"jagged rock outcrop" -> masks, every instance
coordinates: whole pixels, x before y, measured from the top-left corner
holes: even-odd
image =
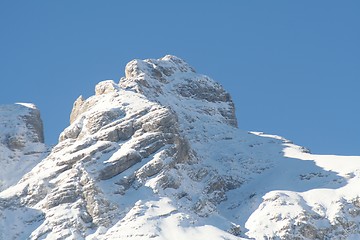
[[[20,104],[6,105],[0,105],[0,126],[1,130],[0,143],[12,150],[20,150],[24,148],[26,144],[33,143],[44,143],[43,123],[41,119],[39,110],[32,104],[26,104],[18,103]]]
[[[360,158],[313,155],[283,138],[259,133],[248,133],[238,129],[234,105],[229,94],[220,85],[206,76],[199,74],[182,59],[169,55],[159,59],[133,60],[125,66],[125,76],[117,83],[110,79],[96,84],[95,95],[85,99],[81,96],[75,101],[70,117],[70,125],[60,134],[59,142],[45,158],[20,179],[18,184],[0,192],[0,239],[220,239],[315,239],[348,238],[359,235],[359,193],[356,187],[360,182]],[[337,163],[341,159],[341,168]]]
[[[5,105],[0,105],[0,162],[1,166],[0,171],[0,190],[2,190],[17,182],[22,176],[25,173],[37,164],[44,155],[46,149],[44,143],[43,123],[41,119],[39,111],[34,104],[18,103],[19,104]]]

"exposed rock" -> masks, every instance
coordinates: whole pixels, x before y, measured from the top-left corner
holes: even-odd
[[[218,84],[212,84],[205,76],[203,79],[199,79],[195,81],[191,79],[185,79],[184,83],[177,86],[177,91],[180,95],[184,97],[188,97],[198,99],[202,99],[206,100],[210,102],[226,102],[230,101],[230,95]]]
[[[98,112],[94,112],[85,118],[86,122],[85,126],[90,134],[92,134],[96,132],[101,128],[114,121],[119,118],[123,114],[120,109],[111,109],[106,111]]]
[[[111,92],[115,92],[119,90],[119,86],[112,80],[105,80],[107,81],[103,81],[96,85],[95,90],[95,95],[99,95],[106,94]]]
[[[70,123],[71,125],[84,110],[83,108],[82,110],[82,106],[84,102],[84,99],[82,95],[80,95],[76,100],[73,105],[72,111],[70,115]]]
[[[127,155],[118,156],[120,157],[116,159],[112,159],[110,163],[106,164],[103,170],[100,170],[99,177],[102,181],[103,180],[109,179],[119,174],[141,161],[142,157],[141,156],[137,151],[133,150],[129,150],[126,154]]]
[[[0,172],[0,191],[20,180],[21,176],[28,171],[38,163],[45,153],[46,149],[44,142],[43,124],[40,116],[40,112],[35,105],[26,103],[17,103],[19,104],[7,105],[0,105],[0,163],[1,167]]]
[[[40,115],[40,111],[32,104],[15,104],[13,105],[0,105],[0,126],[3,130],[2,131],[2,135],[0,139],[0,143],[4,144],[13,150],[19,150],[29,143],[44,143],[43,124]]]

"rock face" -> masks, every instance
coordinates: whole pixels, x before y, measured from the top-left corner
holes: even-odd
[[[0,161],[1,165],[0,174],[0,190],[4,189],[20,180],[21,176],[37,164],[45,151],[43,125],[39,110],[32,104],[18,103],[20,104],[6,105],[0,105]]]
[[[0,143],[5,145],[9,148],[13,150],[21,150],[26,144],[31,143],[44,143],[43,123],[40,117],[40,113],[38,109],[32,104],[18,103],[20,104],[8,105],[0,105],[0,125],[2,132],[0,140]]]
[[[249,239],[322,239],[359,237],[359,211],[360,157],[316,156],[280,137],[256,133],[248,133],[238,129],[234,106],[230,96],[223,87],[206,76],[199,74],[183,60],[170,55],[160,59],[134,60],[126,65],[124,78],[118,83],[108,79],[95,86],[95,95],[85,99],[81,96],[75,101],[70,118],[70,125],[60,134],[59,142],[44,159],[23,176],[17,184],[0,192],[0,239]],[[41,142],[41,134],[36,134],[39,125],[29,118],[22,118],[34,135],[31,139]]]

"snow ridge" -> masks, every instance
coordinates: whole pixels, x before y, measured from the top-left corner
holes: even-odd
[[[45,158],[21,178],[15,186],[7,185],[0,194],[0,239],[235,239],[356,239],[360,237],[360,200],[358,188],[360,177],[360,157],[312,155],[308,150],[280,137],[256,132],[246,132],[238,129],[235,108],[230,96],[221,85],[204,75],[198,73],[183,60],[174,56],[168,55],[160,59],[134,60],[126,64],[125,75],[118,84],[111,80],[101,81],[95,88],[95,95],[85,100],[81,95],[75,102],[70,118],[70,125],[60,134],[59,142]],[[0,159],[10,159],[6,156]]]

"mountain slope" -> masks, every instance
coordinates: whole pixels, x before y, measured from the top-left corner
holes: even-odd
[[[95,88],[95,95],[87,99],[80,96],[75,102],[70,118],[71,125],[61,133],[58,143],[49,154],[15,185],[0,192],[0,239],[239,239],[246,238],[267,239],[315,239],[342,238],[347,239],[360,237],[360,205],[358,185],[360,180],[360,157],[319,156],[310,154],[307,150],[277,136],[245,132],[237,128],[234,105],[229,94],[217,83],[206,76],[199,74],[183,60],[173,56],[166,56],[162,59],[134,60],[127,64],[124,78],[117,84],[111,80],[100,82]]]

